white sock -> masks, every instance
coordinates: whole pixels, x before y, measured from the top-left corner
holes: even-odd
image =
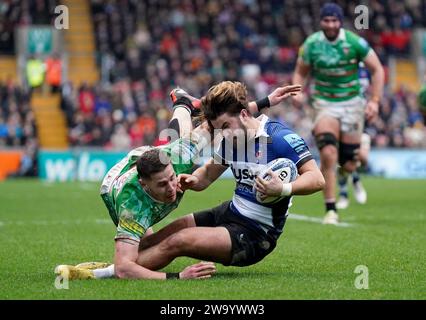
[[[94,268],[93,273],[96,279],[109,278],[111,278],[115,276],[114,264],[111,265],[105,268],[95,269]]]

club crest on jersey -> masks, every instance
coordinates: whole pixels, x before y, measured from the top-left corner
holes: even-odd
[[[348,45],[343,45],[342,48],[343,51],[346,56],[348,54],[350,50],[350,46],[347,44]]]

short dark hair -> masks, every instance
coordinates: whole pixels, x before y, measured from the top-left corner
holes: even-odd
[[[241,110],[245,109],[247,110],[248,103],[247,98],[247,90],[244,84],[240,82],[224,81],[216,85],[212,86],[201,100],[201,106],[204,118],[209,121],[217,119],[221,114],[227,113],[234,115],[239,114]]]
[[[170,158],[162,151],[158,148],[153,148],[144,152],[138,159],[136,163],[137,171],[140,178],[147,179],[151,179],[151,175],[163,171],[170,163]]]

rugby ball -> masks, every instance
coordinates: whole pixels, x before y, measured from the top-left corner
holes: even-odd
[[[295,164],[292,160],[285,158],[278,158],[268,163],[264,168],[258,175],[258,176],[267,181],[271,179],[271,177],[268,173],[269,169],[278,174],[279,177],[283,183],[288,183],[293,181],[297,179],[298,173],[297,168]],[[267,197],[262,200],[263,193],[256,190],[253,185],[253,192],[255,193],[256,199],[259,203],[272,204],[277,202],[284,198],[280,196],[271,196]]]

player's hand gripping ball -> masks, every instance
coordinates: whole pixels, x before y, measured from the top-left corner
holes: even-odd
[[[283,184],[292,182],[297,179],[298,173],[297,168],[295,164],[292,160],[285,158],[278,158],[268,163],[262,171],[257,175],[267,182],[272,178],[268,172],[270,170],[278,175]],[[265,194],[259,191],[253,187],[253,191],[256,196],[256,200],[261,203],[268,204],[272,204],[277,202],[286,197],[281,196],[269,196],[265,197]]]

